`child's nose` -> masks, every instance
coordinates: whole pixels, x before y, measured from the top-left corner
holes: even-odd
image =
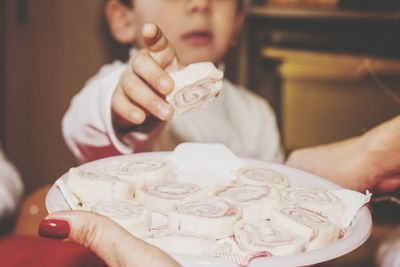
[[[187,3],[186,7],[188,11],[208,11],[210,10],[211,2],[213,0],[188,0]]]

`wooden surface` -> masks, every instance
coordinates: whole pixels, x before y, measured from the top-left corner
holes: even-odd
[[[4,130],[0,139],[7,155],[22,174],[27,193],[30,193],[42,186],[53,181],[76,164],[74,159],[64,143],[61,132],[61,121],[73,95],[79,91],[90,77],[95,74],[100,66],[111,60],[108,45],[104,38],[106,31],[103,27],[102,12],[103,1],[65,1],[42,0],[32,1],[23,1],[5,0],[5,7],[5,32],[5,68],[5,87],[4,98],[0,99],[4,120],[2,121]],[[25,15],[21,16],[19,9],[25,3]]]

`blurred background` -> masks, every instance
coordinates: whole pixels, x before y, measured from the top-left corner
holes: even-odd
[[[268,99],[277,114],[286,153],[298,148],[331,142],[359,134],[400,113],[400,0],[255,0],[250,2],[246,24],[240,42],[226,57],[227,77]],[[111,41],[103,16],[103,1],[6,0],[0,2],[0,139],[7,155],[20,171],[25,182],[26,196],[53,182],[71,167],[77,164],[64,143],[61,133],[61,120],[73,95],[81,89],[87,79],[96,73],[100,66],[117,59],[126,59],[128,48],[119,46]],[[375,226],[372,238],[360,249],[355,252],[322,266],[374,266],[372,257],[381,238],[399,223],[399,205],[384,204],[380,203],[373,206]]]

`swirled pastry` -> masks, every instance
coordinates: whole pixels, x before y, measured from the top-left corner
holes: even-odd
[[[145,159],[131,159],[133,160],[119,161],[114,161],[108,166],[107,166],[101,170],[106,173],[117,177],[123,180],[129,181],[134,184],[136,188],[139,188],[146,184],[151,184],[157,182],[172,182],[176,181],[175,166],[168,161],[161,160]]]
[[[222,87],[223,72],[219,70],[210,62],[203,62],[199,63],[191,64],[181,70],[171,73],[170,76],[174,81],[175,87],[172,93],[167,96],[166,99],[170,104],[174,106],[175,112],[178,114],[192,111],[203,107],[213,100],[217,95]]]
[[[168,215],[169,223],[169,229],[173,230],[184,231],[206,235],[218,239],[228,237],[233,235],[233,227],[240,218],[241,216],[241,211],[239,206],[221,198],[210,198],[206,200],[196,201],[192,201],[180,204],[175,209],[175,210]]]
[[[83,206],[83,208],[90,211],[107,217],[111,219],[120,225],[128,231],[134,235],[138,236],[142,236],[150,231],[151,223],[151,213],[145,208],[139,204],[131,201],[103,201],[92,204],[88,204]]]
[[[133,199],[135,190],[134,186],[130,183],[109,175],[99,172],[86,170],[78,168],[71,168],[69,171],[66,183],[67,188],[71,193],[77,197],[82,204],[89,202],[93,202],[109,200],[128,200]]]
[[[257,166],[247,166],[234,171],[237,178],[237,182],[240,184],[245,184],[266,185],[270,185],[274,186],[279,189],[284,189],[288,187],[289,183],[288,178],[284,175],[278,172],[268,168]]]
[[[241,220],[235,225],[234,234],[236,240],[240,248],[245,251],[262,252],[267,251],[274,255],[278,256],[289,255],[295,253],[304,251],[306,249],[307,241],[303,238],[282,228],[281,226],[272,224],[271,222],[261,219],[257,219],[253,220]]]
[[[299,206],[316,211],[328,216],[335,221],[339,221],[339,218],[344,215],[345,208],[344,203],[334,194],[323,188],[291,188],[285,191],[283,199],[284,205]]]
[[[173,210],[177,204],[181,203],[187,200],[201,199],[207,195],[206,191],[202,189],[199,185],[188,183],[179,182],[177,183],[159,183],[148,185],[146,185],[142,188],[137,190],[136,193],[135,200],[141,203],[145,206],[151,210],[163,213],[167,213]]]
[[[206,255],[222,253],[230,251],[230,247],[224,244],[217,243],[215,239],[202,235],[198,234],[190,233],[179,231],[174,231],[164,230],[145,236],[143,240],[165,251],[175,253],[197,256],[204,256]]]
[[[283,206],[272,211],[271,222],[305,238],[309,243],[307,250],[322,248],[330,244],[338,238],[340,230],[340,227],[334,223],[326,216],[318,212],[300,207],[287,207]]]
[[[265,185],[240,185],[236,186],[228,186],[218,189],[215,193],[216,196],[227,198],[228,200],[241,206],[244,219],[258,218],[263,219],[269,219],[271,215],[272,209],[276,207],[280,204],[280,192],[275,188],[271,186]]]

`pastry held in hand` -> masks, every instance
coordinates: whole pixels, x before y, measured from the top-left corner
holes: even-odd
[[[194,200],[204,198],[208,195],[207,192],[198,185],[190,183],[185,183],[179,182],[177,183],[158,183],[149,185],[145,185],[143,188],[136,190],[135,200],[145,206],[151,210],[156,211],[162,213],[167,213],[170,211],[174,210],[176,205],[188,200]]]
[[[241,217],[241,211],[239,206],[221,198],[208,198],[210,199],[199,201],[191,201],[178,205],[175,210],[168,215],[169,227],[170,230],[175,230],[203,234],[218,239],[228,237],[233,235],[233,228],[235,224]]]
[[[175,172],[175,166],[168,161],[161,160],[147,159],[131,159],[133,160],[119,161],[114,161],[109,165],[102,169],[102,171],[126,181],[133,183],[135,187],[139,188],[146,184],[150,184],[158,182],[174,182],[177,178]]]
[[[261,219],[257,219],[253,220],[242,220],[237,223],[234,228],[234,233],[235,239],[242,250],[256,252],[263,252],[267,251],[276,256],[282,256],[304,251],[306,248],[307,240],[285,229],[278,225],[274,225],[269,221]]]
[[[120,225],[128,231],[134,235],[138,236],[142,236],[150,231],[151,223],[151,213],[145,208],[139,204],[131,201],[103,201],[98,203],[84,205],[83,209],[108,217]]]
[[[267,185],[272,185],[279,189],[284,189],[288,187],[289,183],[288,178],[284,175],[278,172],[271,169],[259,166],[246,166],[235,171],[236,178],[238,183],[241,184]]]
[[[345,207],[343,201],[334,194],[323,188],[291,188],[286,190],[284,194],[283,201],[285,205],[296,206],[300,206],[312,210],[316,211],[328,216],[332,221],[338,222],[343,215],[345,211]]]
[[[81,204],[92,202],[111,200],[129,200],[133,199],[135,190],[134,186],[130,183],[109,175],[99,172],[86,170],[78,168],[71,168],[69,171],[66,183],[67,188],[72,194],[78,198]]]
[[[222,87],[223,81],[223,72],[219,70],[210,62],[202,62],[200,63],[191,64],[184,68],[178,71],[170,73],[171,78],[174,80],[175,87],[171,94],[166,97],[166,99],[174,108],[176,114],[189,112],[203,107],[212,101],[218,94]]]
[[[143,240],[167,252],[183,254],[197,256],[205,256],[217,253],[217,254],[226,252],[230,251],[230,247],[224,244],[217,243],[215,239],[202,235],[198,234],[179,231],[175,231],[163,230],[143,237]]]
[[[223,187],[217,190],[214,195],[226,198],[232,202],[238,204],[242,209],[243,219],[253,219],[257,218],[264,219],[269,219],[271,215],[272,210],[280,204],[280,192],[275,188],[271,186],[265,185],[240,185],[236,186],[229,186]]]
[[[334,223],[326,216],[318,212],[300,207],[289,207],[283,206],[272,211],[271,222],[282,227],[282,229],[285,229],[301,236],[310,242],[309,243],[307,250],[312,250],[325,247],[335,241],[339,236],[340,230],[340,226]]]

